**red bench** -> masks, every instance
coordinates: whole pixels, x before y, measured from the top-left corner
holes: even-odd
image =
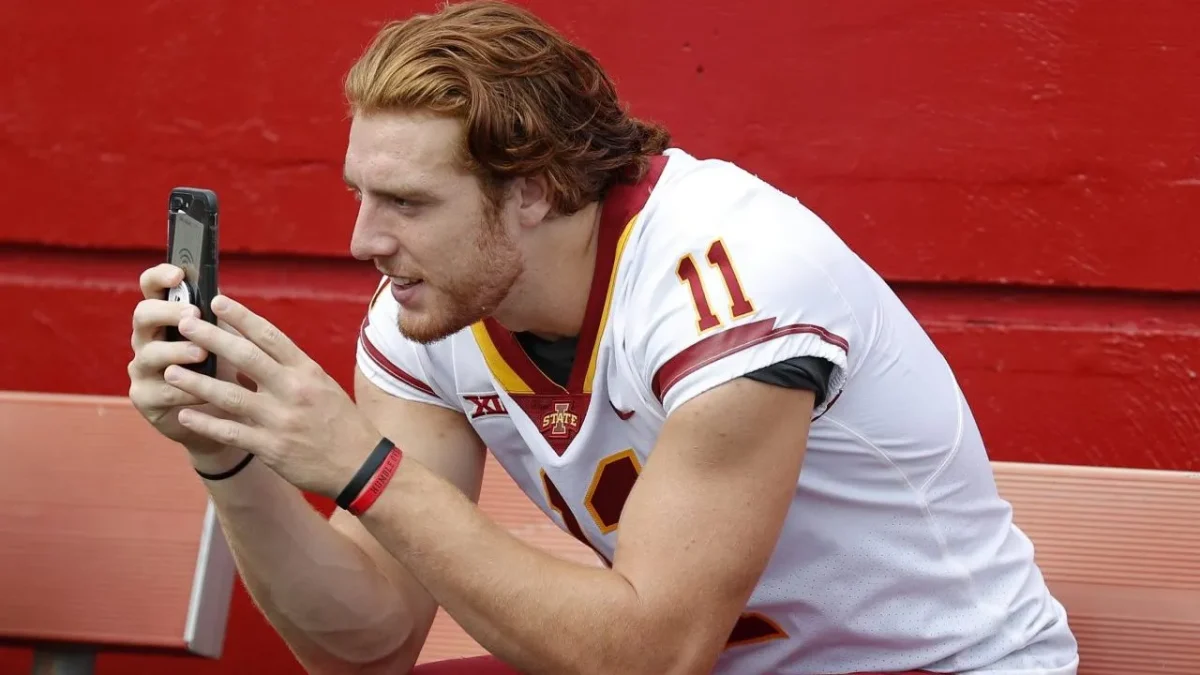
[[[1016,521],[1034,542],[1038,560],[1050,586],[1067,608],[1070,622],[1080,644],[1081,675],[1195,675],[1200,673],[1200,473],[1035,464],[993,463],[1001,494],[1013,504]]]
[[[180,450],[158,436],[122,398],[0,393],[0,549],[0,637],[39,649],[37,667],[59,666],[58,673],[89,673],[91,652],[100,649],[155,649],[215,658],[220,652],[235,570],[199,481],[194,479]],[[994,462],[999,491],[1013,504],[1016,521],[1033,540],[1046,578],[1067,609],[1081,648],[1081,675],[1195,675],[1200,672],[1200,474],[1194,473]],[[520,537],[565,558],[598,565],[594,553],[555,527],[525,497],[497,464],[488,460],[481,508]],[[481,648],[445,614],[440,612],[420,661],[483,653]]]
[[[34,673],[91,673],[95,653],[100,650],[145,650],[217,658],[221,652],[236,569],[200,481],[196,480],[182,451],[155,433],[124,398],[0,392],[0,639],[35,649]]]

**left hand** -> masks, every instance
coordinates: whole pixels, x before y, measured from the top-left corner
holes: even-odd
[[[336,497],[382,437],[341,386],[275,326],[227,296],[219,296],[211,302],[214,314],[238,332],[239,336],[196,318],[181,320],[178,330],[189,340],[216,355],[257,383],[257,392],[173,365],[163,373],[168,383],[231,414],[236,420],[218,418],[193,408],[180,411],[179,423],[197,434],[252,453],[290,483],[303,490],[330,497]]]

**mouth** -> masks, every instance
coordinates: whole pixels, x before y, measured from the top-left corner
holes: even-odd
[[[405,290],[415,287],[425,281],[423,279],[408,277],[401,277],[393,276],[391,279],[391,283],[396,287],[400,289]]]

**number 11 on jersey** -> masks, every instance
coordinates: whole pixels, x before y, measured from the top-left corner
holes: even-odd
[[[730,302],[730,313],[732,321],[750,314],[755,310],[753,304],[746,296],[733,264],[722,240],[717,238],[708,248],[706,256],[709,265],[718,269],[722,277]],[[693,256],[689,253],[680,259],[676,270],[678,278],[689,287],[697,317],[697,330],[702,333],[721,325],[722,321],[714,312],[710,303],[700,274],[700,270]]]

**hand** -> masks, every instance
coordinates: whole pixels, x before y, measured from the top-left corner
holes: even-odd
[[[338,495],[382,437],[345,391],[275,326],[228,297],[218,296],[211,304],[214,313],[237,331],[237,335],[191,317],[178,322],[181,335],[215,354],[257,383],[256,391],[172,365],[165,370],[165,380],[174,387],[225,412],[224,416],[192,407],[179,412],[178,423],[191,432],[217,443],[238,447],[252,454],[298,488],[330,497]]]
[[[199,317],[199,310],[191,305],[163,300],[167,290],[182,281],[184,273],[181,268],[168,264],[160,264],[143,272],[139,281],[144,299],[136,307],[133,314],[132,344],[134,355],[127,369],[130,379],[129,397],[135,408],[163,435],[184,445],[194,454],[217,455],[222,449],[221,445],[182,426],[178,419],[179,412],[186,407],[194,406],[210,415],[219,416],[224,414],[218,408],[205,405],[204,401],[167,383],[164,378],[164,370],[175,364],[194,364],[204,360],[209,353],[199,346],[187,341],[168,342],[164,339],[166,326],[176,327],[186,317]],[[217,377],[227,382],[235,382],[238,374],[232,367],[218,359]]]

